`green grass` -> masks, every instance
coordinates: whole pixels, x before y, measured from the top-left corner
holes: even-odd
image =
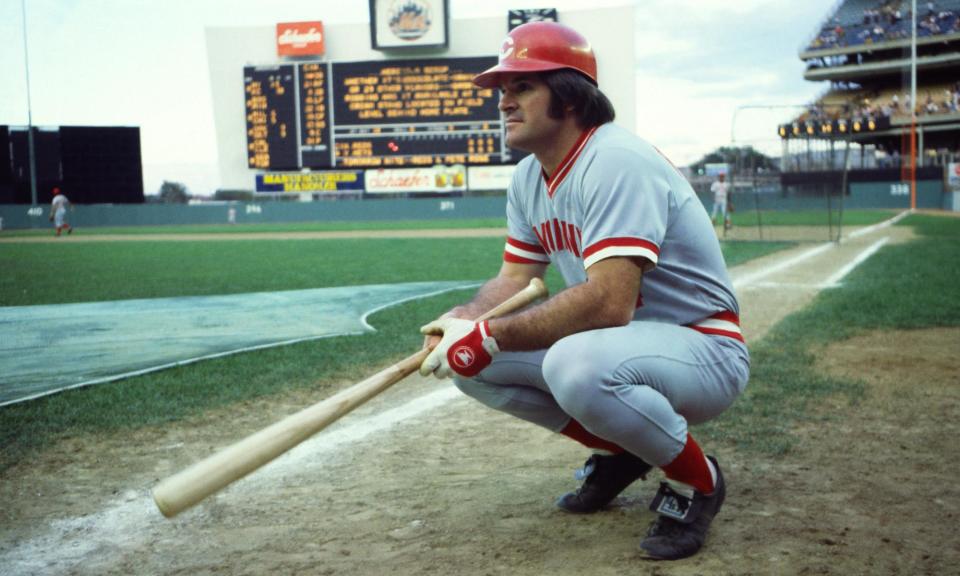
[[[432,240],[338,240],[20,244],[5,244],[0,249],[0,305],[19,305],[293,289],[365,283],[441,280],[482,279],[497,272],[502,248],[501,239],[475,238]],[[906,245],[889,245],[856,269],[839,289],[823,292],[808,309],[789,317],[752,348],[752,377],[746,393],[726,415],[697,430],[711,441],[726,441],[752,453],[779,454],[791,450],[790,428],[796,421],[823,417],[810,408],[828,395],[841,395],[854,404],[863,392],[862,384],[818,375],[812,368],[817,347],[866,330],[960,325],[960,300],[953,297],[960,280],[960,219],[912,215],[899,224],[915,227],[922,238]],[[230,356],[103,385],[70,391],[0,409],[0,472],[60,437],[129,429],[174,421],[215,408],[294,389],[316,389],[318,381],[357,380],[358,370],[382,366],[415,350],[422,341],[414,328],[470,295],[460,291],[387,309],[369,318],[378,331],[372,334],[327,339]],[[732,266],[789,244],[740,242],[723,244],[727,264]],[[554,292],[561,284],[554,273],[547,280]]]
[[[829,377],[814,371],[816,351],[827,345],[870,330],[960,326],[960,300],[954,297],[960,284],[960,219],[912,215],[902,221],[902,225],[913,226],[921,238],[908,244],[887,246],[857,268],[846,279],[842,288],[822,292],[809,307],[785,319],[763,341],[752,347],[751,381],[746,392],[724,416],[702,427],[703,433],[714,440],[725,440],[746,449],[771,454],[787,453],[795,442],[788,431],[794,423],[812,418],[842,418],[842,414],[824,416],[811,410],[811,405],[830,395],[841,395],[853,406],[864,392],[862,383]]]
[[[0,251],[0,266],[5,272],[0,278],[0,305],[48,304],[142,298],[228,294],[367,284],[442,280],[480,280],[494,275],[500,266],[503,240],[496,238],[447,238],[439,239],[261,240],[245,240],[186,242],[163,241],[43,244],[5,244]]]
[[[232,234],[351,231],[487,228],[503,228],[505,224],[503,218],[477,218],[473,219],[445,219],[378,221],[352,221],[281,223],[185,225],[79,227],[77,234],[86,235],[123,235]],[[832,214],[825,210],[763,210],[760,214],[760,220],[764,226],[828,226],[832,220],[832,225],[836,226],[840,217],[838,207],[834,205]],[[895,215],[897,210],[849,210],[842,213],[843,226],[860,226],[878,223]],[[757,212],[749,205],[743,205],[732,215],[734,226],[756,226],[758,222]],[[0,237],[20,237],[49,236],[52,229],[45,227],[38,229],[0,231]]]
[[[231,234],[352,231],[391,230],[461,229],[468,228],[505,228],[504,218],[477,218],[475,219],[451,219],[372,221],[345,221],[323,222],[242,224],[177,225],[102,227],[79,228],[77,234],[90,235],[122,235]],[[47,236],[52,232],[49,228],[24,230],[8,230],[0,231],[0,237]]]
[[[721,243],[727,266],[731,268],[739,265],[756,258],[795,246],[797,243],[789,242],[769,242],[747,241],[730,241]]]
[[[500,266],[503,240],[494,238],[404,239],[215,241],[195,242],[123,242],[43,244],[6,244],[0,252],[0,267],[9,273],[0,276],[0,304],[24,305],[298,289],[359,284],[441,280],[480,280],[494,275]],[[99,386],[70,391],[0,409],[0,471],[59,437],[124,429],[177,420],[210,409],[340,378],[355,380],[358,373],[406,355],[421,345],[417,327],[470,296],[471,291],[458,291],[380,311],[369,319],[377,333],[326,339],[229,356]],[[730,265],[783,248],[787,244],[739,242],[723,244],[725,258]],[[546,280],[553,293],[563,288],[562,280],[552,269]]]
[[[415,351],[422,344],[422,337],[415,329],[467,297],[469,293],[461,291],[388,309],[374,315],[370,320],[378,331],[371,334],[325,339],[224,357],[98,386],[65,392],[28,402],[0,408],[0,472],[58,438],[128,429],[174,421],[209,410],[290,390],[316,388],[318,382],[345,379],[354,381],[375,371],[374,367],[386,365]]]
[[[865,226],[875,224],[886,220],[896,215],[900,211],[894,210],[851,210],[843,212],[841,221],[841,215],[835,205],[832,214],[826,210],[800,210],[796,211],[784,210],[775,211],[761,210],[759,214],[749,206],[744,206],[732,214],[732,221],[734,226],[749,227],[760,225],[765,226],[799,226],[836,227],[841,223],[843,227],[852,226]]]
[[[0,305],[9,306],[118,300],[124,299],[227,294],[369,284],[441,280],[481,280],[493,276],[500,267],[503,242],[501,238],[449,238],[441,239],[243,240],[188,242],[155,241],[86,243],[5,243],[0,252]],[[724,252],[729,266],[789,246],[784,243],[729,242]],[[550,276],[548,284],[553,290],[562,285],[558,277]]]

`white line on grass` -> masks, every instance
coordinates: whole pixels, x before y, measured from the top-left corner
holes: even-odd
[[[762,282],[767,277],[787,269],[836,247],[832,241],[817,246],[784,261],[779,262],[762,269],[733,280],[734,288],[743,288],[749,286],[754,286]],[[911,211],[907,210],[883,222],[850,233],[849,237],[854,238],[868,234],[892,225],[909,215]],[[840,280],[834,280],[835,273],[822,287],[832,287]],[[838,277],[842,280],[848,271]],[[863,258],[865,259],[870,256],[872,252]],[[852,266],[858,265],[862,259]]]
[[[819,255],[835,247],[834,243],[825,243],[809,250],[803,252],[793,257],[746,275],[740,277],[733,280],[734,288],[743,288],[754,284],[770,276],[779,272],[793,267],[802,262]]]
[[[842,279],[855,269],[859,265],[869,258],[891,239],[889,237],[884,237],[873,244],[858,254],[854,259],[828,278],[822,285],[823,288],[834,288],[839,286]]]
[[[898,222],[913,212],[912,210],[906,210],[887,220],[871,226],[851,232],[848,236],[850,238],[856,238],[873,232],[882,228],[888,227]]]

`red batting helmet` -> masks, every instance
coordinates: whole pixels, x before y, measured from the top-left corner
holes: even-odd
[[[476,85],[487,88],[499,87],[499,75],[505,73],[540,72],[562,69],[572,69],[585,75],[593,84],[597,85],[597,68],[595,56],[589,42],[572,28],[553,22],[540,21],[523,24],[509,33],[502,44],[497,65],[476,76],[473,81]]]

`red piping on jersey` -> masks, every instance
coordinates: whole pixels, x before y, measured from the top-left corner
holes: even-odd
[[[740,327],[738,315],[732,312],[726,311],[722,311],[711,316],[703,320],[687,326],[703,334],[727,336],[745,343]]]
[[[613,247],[638,247],[646,249],[659,257],[659,247],[651,242],[637,238],[623,237],[617,238],[608,238],[595,243],[584,249],[583,254],[585,260],[595,253],[606,248]]]
[[[513,263],[526,264],[541,264],[549,262],[544,248],[539,245],[526,243],[508,236],[503,257],[504,261]],[[526,256],[512,252],[511,249],[515,249],[530,254],[531,258]]]
[[[547,186],[548,197],[552,198],[556,190],[569,172],[585,146],[587,142],[597,129],[596,126],[582,133],[563,159],[552,177],[548,176],[545,171],[541,169],[542,175]]]

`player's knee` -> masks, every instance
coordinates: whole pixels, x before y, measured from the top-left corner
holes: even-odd
[[[458,376],[454,376],[452,380],[455,385],[460,391],[466,395],[481,401],[491,395],[493,391],[490,389],[490,385],[481,382],[475,379]]]
[[[599,367],[589,361],[589,355],[584,356],[582,347],[578,344],[576,335],[559,340],[546,355],[543,365],[543,376],[552,394],[560,406],[569,414],[578,419],[589,418],[594,411],[593,405],[598,396],[597,392],[602,383],[603,378]]]
[[[485,382],[477,378],[468,378],[460,376],[453,377],[454,384],[461,392],[470,397],[493,409],[501,410],[509,403],[510,397],[507,391],[501,386]]]

